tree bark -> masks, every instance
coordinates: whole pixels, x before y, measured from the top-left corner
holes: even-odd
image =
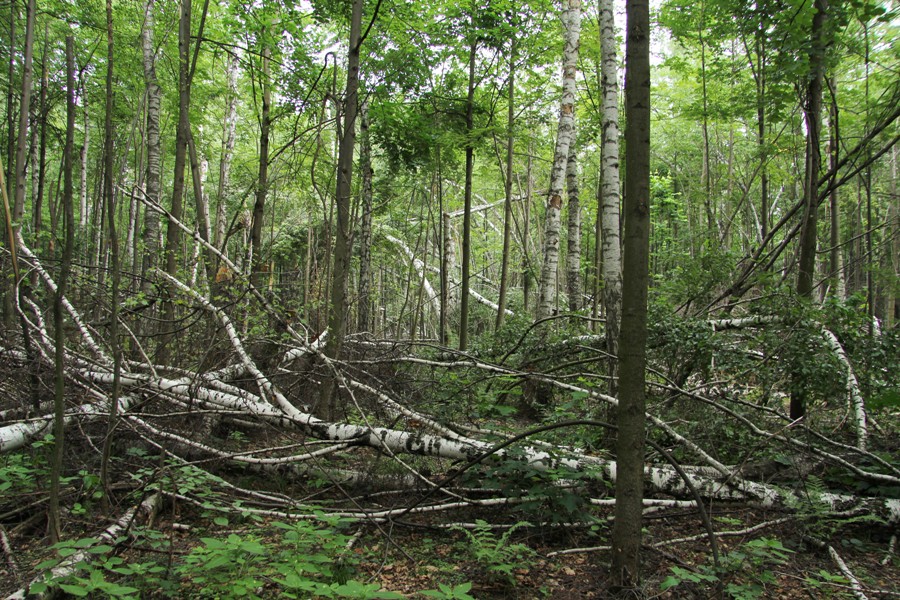
[[[577,160],[573,134],[573,140],[569,148],[566,172],[568,224],[567,249],[566,259],[567,273],[566,279],[569,310],[573,312],[580,310],[582,304],[581,299],[582,292],[581,277],[581,214],[579,195]]]
[[[170,212],[173,218],[178,221],[182,219],[184,195],[184,185],[187,149],[189,132],[190,86],[190,64],[191,0],[182,0],[181,5],[179,26],[179,116],[177,128],[172,189],[172,202]],[[166,245],[166,265],[165,272],[173,276],[177,276],[181,249],[181,232],[177,225],[170,221],[167,226]],[[167,299],[164,303],[164,320],[162,325],[166,333],[161,337],[158,358],[159,362],[165,364],[168,359],[168,346],[175,328],[175,304]]]
[[[649,43],[650,30],[649,3],[645,0],[629,0],[627,7],[626,92],[626,154],[625,205],[623,308],[619,342],[620,358],[620,390],[617,417],[617,468],[615,519],[612,535],[612,575],[615,585],[621,588],[633,588],[639,585],[645,426],[645,382],[649,264],[650,195],[650,84]]]
[[[468,65],[468,79],[466,113],[466,129],[467,137],[465,151],[465,186],[461,262],[462,268],[460,298],[459,350],[465,351],[468,344],[469,293],[471,261],[471,219],[473,174],[474,166],[474,149],[472,137],[474,128],[475,63],[477,51],[477,38],[475,30],[475,14],[473,3],[469,35],[473,37],[470,46]]]
[[[831,284],[831,295],[842,301],[846,296],[846,290],[844,280],[843,253],[840,241],[841,237],[840,233],[841,219],[838,192],[838,188],[834,187],[829,194],[830,226],[830,250],[829,265]],[[839,151],[838,108],[837,104],[835,79],[831,78],[831,85],[833,97],[829,119],[830,123],[829,158],[830,169],[834,169],[838,161]]]
[[[226,195],[228,191],[231,161],[233,156],[236,137],[237,105],[237,80],[238,58],[236,54],[229,54],[226,68],[227,90],[227,96],[223,129],[222,149],[219,166],[219,174],[216,203],[216,216],[214,245],[221,251],[226,254],[224,246],[226,234]]]
[[[252,279],[258,288],[262,288],[262,268],[261,245],[262,229],[268,185],[269,140],[271,91],[270,72],[270,62],[271,50],[266,42],[261,52],[262,60],[262,74],[261,78],[262,94],[262,108],[260,120],[260,149],[258,177],[256,194],[252,217],[250,232],[250,238],[252,261]]]
[[[161,167],[160,117],[161,107],[161,91],[157,81],[153,41],[154,23],[154,0],[146,0],[144,22],[141,34],[141,42],[143,58],[143,67],[147,98],[147,117],[146,128],[147,132],[146,185],[146,197],[151,203],[161,204],[160,191]],[[153,210],[145,210],[142,236],[143,246],[143,256],[141,270],[141,289],[145,295],[151,292],[151,283],[148,274],[157,267],[160,241],[160,229],[159,214]]]
[[[371,330],[371,309],[372,305],[371,292],[372,283],[371,266],[372,225],[373,221],[373,195],[372,184],[373,172],[371,164],[371,143],[369,131],[368,102],[364,102],[360,108],[360,135],[361,139],[360,164],[362,183],[362,212],[361,216],[359,290],[357,329],[361,332],[367,332]]]
[[[503,324],[507,302],[508,282],[508,276],[511,246],[512,196],[513,163],[514,151],[514,132],[515,110],[514,102],[515,82],[516,40],[514,36],[510,39],[509,70],[507,97],[508,107],[507,117],[506,164],[504,186],[504,199],[503,246],[501,260],[501,272],[497,314],[495,322],[495,329],[499,330]]]
[[[798,266],[797,295],[811,301],[814,287],[815,266],[817,239],[818,186],[821,156],[820,142],[822,90],[826,44],[825,29],[827,14],[827,0],[814,0],[815,12],[812,23],[811,36],[812,43],[809,58],[810,67],[805,112],[807,127],[806,169],[804,196],[804,211],[801,230]],[[795,420],[803,417],[806,412],[804,383],[796,374],[790,401],[790,417]]]
[[[557,294],[557,281],[560,239],[560,213],[562,205],[562,195],[569,152],[569,148],[574,136],[574,103],[576,87],[576,76],[581,24],[581,0],[566,0],[563,18],[565,28],[562,79],[563,91],[557,131],[557,136],[545,217],[545,232],[540,287],[540,300],[538,306],[537,319],[545,318],[553,313]]]
[[[28,136],[33,74],[33,53],[36,4],[35,0],[28,0],[26,6],[25,43],[23,57],[21,92],[15,166],[15,192],[13,210],[13,218],[15,231],[19,231],[21,227],[21,222],[24,212],[27,179],[26,175],[27,163]]]
[[[63,317],[63,307],[74,246],[74,200],[73,196],[74,142],[76,104],[74,53],[74,36],[66,36],[67,119],[65,147],[63,161],[64,176],[63,211],[64,244],[61,264],[54,301],[54,340],[55,344],[54,397],[54,448],[50,481],[50,496],[48,509],[49,531],[52,541],[60,540],[61,528],[59,509],[60,480],[63,459],[65,399],[65,337]]]
[[[336,182],[336,235],[329,307],[328,334],[325,355],[331,359],[337,359],[340,354],[346,327],[346,289],[352,250],[351,246],[350,205],[352,190],[353,159],[355,144],[355,133],[358,102],[359,70],[363,0],[353,0],[348,55],[347,81],[344,102],[343,134],[339,142]],[[336,413],[337,382],[329,377],[322,384],[321,402],[323,414],[332,419]]]
[[[612,0],[600,0],[600,34],[602,61],[601,65],[602,115],[600,218],[599,222],[602,266],[601,271],[603,283],[603,302],[605,321],[606,347],[608,355],[609,395],[617,396],[618,343],[622,289],[622,273],[620,227],[619,121],[618,102],[618,71],[616,35]],[[611,408],[607,417],[612,423],[615,418],[615,411]],[[610,438],[616,439],[614,432]]]

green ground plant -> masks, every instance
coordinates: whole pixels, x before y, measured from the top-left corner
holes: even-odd
[[[524,544],[510,541],[513,535],[518,529],[531,525],[526,522],[520,522],[507,529],[499,536],[494,532],[490,524],[483,520],[477,519],[473,530],[456,526],[455,530],[462,532],[466,537],[469,543],[467,547],[472,557],[488,575],[500,582],[512,585],[515,581],[515,570],[527,568],[528,561],[535,553],[531,548]]]

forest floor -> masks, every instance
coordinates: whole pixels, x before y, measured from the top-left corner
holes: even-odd
[[[400,489],[339,485],[313,474],[255,473],[200,454],[176,460],[124,422],[116,438],[109,506],[105,505],[97,476],[106,423],[94,421],[68,428],[63,496],[63,545],[51,549],[47,534],[48,443],[0,455],[0,531],[5,539],[0,558],[0,596],[11,594],[80,548],[87,551],[78,571],[56,577],[53,583],[73,596],[103,598],[298,598],[339,597],[374,598],[387,591],[408,598],[540,599],[610,598],[609,552],[612,500],[603,489],[575,487],[560,493],[556,499],[504,504],[449,507],[382,518],[338,518],[343,515],[437,506],[439,495],[422,486]],[[706,506],[717,539],[719,558],[715,566],[702,516],[694,507],[652,507],[645,515],[642,588],[636,598],[900,598],[900,559],[895,530],[861,516],[847,518],[764,509],[719,501]],[[236,453],[313,441],[274,428],[238,429],[220,427],[210,434],[219,447]],[[395,461],[369,448],[348,448],[346,453],[330,456],[328,466],[388,476],[408,475]],[[6,371],[0,383],[7,403],[21,402],[28,387],[24,370]],[[150,516],[140,512],[109,540],[100,539],[101,532],[149,497],[161,498]],[[420,473],[452,473],[453,465],[434,458],[406,457],[405,462]],[[471,498],[498,497],[482,480],[480,484],[458,481],[450,491]],[[168,425],[184,432],[199,431],[203,418],[189,415],[169,419]],[[288,500],[267,512],[264,497]],[[593,506],[578,500],[589,496],[598,500]],[[534,480],[514,481],[527,490]],[[280,513],[289,504],[293,517]],[[601,546],[591,551],[566,551]]]
[[[590,509],[590,523],[515,527],[507,538],[508,527],[543,516],[553,518],[552,507],[474,507],[408,516],[378,523],[329,521],[323,535],[336,535],[332,540],[292,546],[281,518],[247,517],[218,510],[213,501],[201,507],[172,497],[165,499],[151,524],[136,518],[130,535],[118,535],[117,543],[90,557],[102,563],[66,580],[77,596],[154,598],[325,597],[286,594],[279,575],[265,564],[288,552],[313,557],[307,571],[319,579],[353,580],[380,589],[419,599],[423,590],[435,590],[435,598],[534,599],[611,598],[608,549],[562,554],[574,548],[603,546],[609,542],[612,507]],[[727,531],[747,533],[718,537],[720,566],[714,566],[701,517],[696,509],[672,508],[650,513],[645,517],[642,596],[648,598],[859,598],[827,549],[810,545],[810,531],[835,549],[870,598],[900,598],[900,554],[891,545],[892,530],[873,523],[842,524],[837,521],[808,522],[785,513],[720,502],[707,508],[718,535]],[[104,509],[82,459],[85,439],[100,443],[101,427],[82,429],[88,435],[70,446],[68,472],[74,474],[64,494],[65,539],[92,540],[140,497],[150,465],[120,471],[115,496],[119,505]],[[5,597],[35,577],[37,564],[54,557],[46,537],[45,493],[39,484],[31,493],[12,497],[0,489],[0,522],[8,535],[10,551],[0,563],[0,594]],[[411,506],[424,492],[372,493],[368,490],[309,485],[225,470],[222,474],[243,488],[338,504],[374,511]],[[98,571],[113,587],[85,583]],[[138,594],[117,593],[114,585],[132,586]],[[215,546],[210,540],[230,540],[231,546]],[[9,468],[9,455],[2,455],[0,465]],[[348,593],[334,597],[376,597]],[[252,594],[239,586],[250,583]]]

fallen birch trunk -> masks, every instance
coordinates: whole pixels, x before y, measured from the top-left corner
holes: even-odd
[[[97,544],[92,545],[77,552],[67,557],[59,564],[48,571],[40,574],[31,581],[29,585],[7,596],[6,600],[23,600],[27,597],[46,598],[52,597],[56,590],[51,587],[52,582],[61,580],[78,572],[81,568],[80,564],[88,562],[94,554],[88,550]],[[154,494],[139,505],[128,510],[114,523],[97,536],[97,541],[106,543],[113,546],[118,544],[117,540],[130,526],[138,514],[151,514],[157,510],[160,500],[159,494]]]

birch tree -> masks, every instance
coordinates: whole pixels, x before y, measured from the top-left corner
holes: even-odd
[[[562,197],[570,146],[574,136],[574,103],[576,87],[576,76],[581,24],[581,0],[565,0],[562,18],[565,29],[564,36],[564,49],[562,73],[562,94],[557,131],[557,136],[551,173],[545,219],[543,259],[540,280],[540,299],[538,304],[537,319],[545,318],[553,313],[557,296],[557,284],[559,255]]]

